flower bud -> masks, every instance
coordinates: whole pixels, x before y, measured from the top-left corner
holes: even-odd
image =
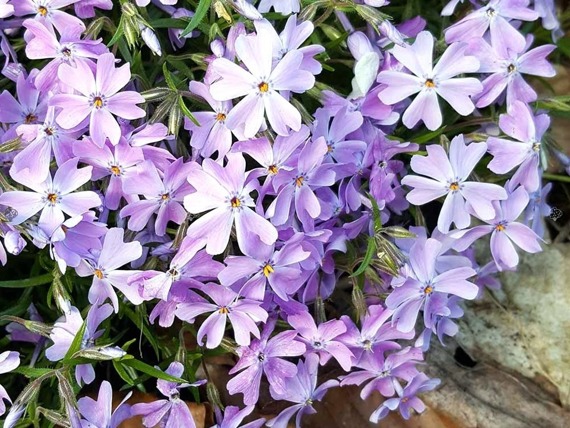
[[[139,14],[138,13],[136,6],[129,2],[124,2],[126,3],[123,3],[121,8],[123,13],[127,16],[132,17],[133,17]]]
[[[160,43],[157,36],[151,28],[141,25],[140,24],[141,30],[141,34],[142,38],[145,43],[155,55],[161,56],[162,54]]]

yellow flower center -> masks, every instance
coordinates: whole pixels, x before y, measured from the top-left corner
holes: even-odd
[[[426,79],[425,84],[426,87],[429,88],[435,88],[436,86],[435,81],[434,83],[433,79]]]
[[[94,98],[93,103],[94,107],[99,109],[100,108],[103,106],[103,99],[100,97],[98,96]]]
[[[533,143],[532,147],[533,151],[538,152],[539,152],[541,147],[541,143],[540,142],[536,142],[534,143]]]
[[[241,202],[239,198],[237,197],[233,197],[230,202],[232,208],[239,208],[241,206]]]
[[[459,189],[459,184],[456,182],[452,182],[454,183],[451,183],[449,187],[451,191],[458,191]]]
[[[225,306],[224,306],[220,308],[219,311],[220,314],[229,314],[229,309]]]
[[[47,15],[48,11],[48,9],[44,6],[39,6],[37,10],[39,14],[43,16],[44,18]]]
[[[425,295],[428,295],[432,293],[433,291],[433,287],[428,285],[429,286],[425,287],[424,291]]]
[[[26,124],[30,124],[36,121],[37,121],[38,117],[32,113],[29,113],[25,118],[25,120],[24,120]]]
[[[164,201],[168,200],[170,198],[170,194],[169,193],[165,193],[161,195],[161,199]]]
[[[98,269],[97,268],[94,272],[94,276],[95,276],[99,279],[103,279],[103,275],[104,277],[102,270]]]
[[[53,193],[49,193],[47,196],[47,200],[54,206],[57,201],[57,194]]]
[[[121,170],[119,166],[113,165],[115,166],[111,166],[110,171],[111,171],[113,175],[117,176],[121,175]]]
[[[216,120],[220,122],[225,121],[226,117],[227,116],[223,113],[218,113],[216,116]]]
[[[47,127],[44,129],[44,133],[48,136],[50,136],[54,135],[55,131],[56,130],[52,127]]]
[[[497,230],[495,231],[501,232],[505,230],[505,228],[504,224],[498,223],[500,224],[497,224],[495,228]]]
[[[270,174],[275,175],[277,174],[279,170],[277,166],[276,165],[272,165],[268,167],[268,170]]]
[[[274,272],[274,270],[272,266],[268,263],[264,266],[263,270],[263,274],[267,277],[269,277],[270,274]]]
[[[302,186],[304,181],[304,177],[302,176],[300,176],[295,179],[295,184],[297,187],[301,187]]]
[[[269,91],[269,84],[266,82],[261,82],[258,86],[259,89],[261,93],[265,93]]]

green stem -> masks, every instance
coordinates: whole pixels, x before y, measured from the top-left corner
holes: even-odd
[[[37,286],[51,283],[53,279],[52,274],[48,273],[35,277],[27,279],[14,280],[6,281],[0,281],[0,288],[25,288]]]
[[[543,173],[543,178],[550,180],[558,181],[563,182],[570,183],[570,176],[558,175],[557,174]]]

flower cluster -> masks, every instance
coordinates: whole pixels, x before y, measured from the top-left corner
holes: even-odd
[[[545,136],[550,124],[548,112],[537,110],[537,92],[528,84],[532,76],[551,77],[556,73],[547,58],[555,45],[538,45],[523,23],[538,21],[556,37],[560,33],[551,2],[539,0],[450,1],[441,14],[452,15],[458,6],[465,12],[437,41],[420,16],[394,26],[383,12],[384,0],[349,1],[312,22],[320,2],[268,0],[212,2],[219,20],[208,22],[207,1],[191,11],[175,0],[0,0],[0,35],[7,85],[0,97],[0,263],[7,269],[29,256],[36,261],[29,274],[49,276],[51,298],[59,312],[54,316],[44,303],[11,314],[10,341],[34,344],[30,356],[11,351],[0,354],[0,373],[14,371],[35,378],[14,402],[3,426],[12,427],[22,417],[46,378],[57,377],[64,412],[45,410],[46,419],[76,427],[114,428],[130,416],[141,415],[144,426],[196,426],[182,395],[189,388],[205,388],[216,411],[217,427],[236,427],[253,411],[263,392],[292,404],[273,418],[259,419],[242,426],[286,427],[294,416],[297,428],[329,389],[359,384],[363,400],[377,390],[386,400],[369,418],[374,423],[396,409],[405,418],[426,408],[417,394],[435,389],[440,383],[419,370],[433,334],[441,341],[457,332],[462,303],[498,286],[494,273],[517,268],[520,252],[539,253],[544,235],[543,217],[550,213],[541,179],[548,153]],[[158,378],[157,388],[165,398],[148,403],[123,404],[111,413],[113,386],[141,384],[137,371]],[[225,386],[198,369],[209,355],[232,351],[237,357]],[[84,396],[77,401],[69,391],[100,379],[98,365],[117,371],[117,383],[101,382],[98,400]],[[245,408],[223,407],[217,390],[242,397]],[[473,254],[474,242],[489,242],[491,260],[477,260]],[[126,352],[133,340],[152,351],[140,361]],[[16,370],[20,361],[43,362],[39,371]],[[133,321],[133,337],[124,337],[114,324]],[[326,365],[338,365],[345,373],[337,378],[324,377]],[[111,20],[105,14],[121,19],[113,34],[103,35]],[[156,324],[173,335],[163,342],[153,333]],[[346,63],[353,69],[347,82],[342,82]],[[9,393],[0,384],[0,399],[10,402]],[[434,221],[423,222],[423,213],[435,212]],[[194,341],[191,356],[186,336]],[[355,312],[344,303],[351,297]]]

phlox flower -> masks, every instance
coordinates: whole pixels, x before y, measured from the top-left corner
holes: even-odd
[[[123,191],[127,194],[138,194],[143,195],[145,199],[131,202],[120,211],[120,217],[129,217],[128,228],[134,231],[141,231],[148,223],[151,217],[156,213],[155,230],[157,235],[161,236],[165,235],[168,222],[171,221],[180,224],[186,219],[187,214],[182,205],[185,196],[193,190],[185,179],[197,165],[190,162],[185,164],[182,156],[167,167],[162,178],[154,164],[148,160],[138,165],[130,180],[123,181]]]
[[[228,288],[215,284],[207,284],[201,287],[202,291],[213,300],[214,304],[210,303],[206,300],[181,303],[176,310],[176,316],[181,319],[190,322],[203,313],[213,312],[202,324],[197,334],[198,343],[202,345],[204,336],[207,336],[206,347],[212,349],[220,345],[224,335],[227,318],[232,325],[236,342],[242,346],[249,346],[251,333],[259,339],[259,331],[256,322],[266,322],[268,314],[261,306],[259,302],[248,299],[240,299],[238,294]]]
[[[78,18],[63,11],[59,10],[78,1],[79,0],[17,0],[12,2],[15,16],[23,16],[34,15],[33,18],[52,31],[54,27],[61,33],[65,32],[79,36],[86,28],[83,22]]]
[[[428,156],[413,156],[411,162],[412,170],[427,177],[408,175],[401,180],[403,184],[414,188],[405,196],[409,202],[415,205],[422,205],[446,195],[438,220],[438,229],[446,234],[453,222],[460,230],[469,226],[471,218],[465,207],[467,202],[481,219],[491,219],[495,214],[492,201],[506,199],[508,193],[500,186],[495,184],[467,181],[474,168],[487,151],[487,143],[475,143],[465,144],[463,135],[459,135],[452,140],[448,155],[440,145],[427,145]]]
[[[143,425],[148,428],[152,428],[158,425],[167,428],[185,427],[186,428],[196,428],[195,422],[188,406],[180,397],[180,389],[188,387],[196,387],[204,384],[206,381],[200,381],[190,384],[184,383],[180,384],[160,379],[157,382],[157,388],[167,399],[163,399],[148,403],[137,403],[131,407],[131,415],[139,415],[143,417]],[[166,371],[167,374],[178,378],[182,376],[184,372],[184,365],[176,361],[170,364]]]
[[[552,208],[547,201],[548,196],[552,189],[553,183],[549,183],[530,194],[530,200],[525,212],[525,221],[539,237],[544,238],[545,232],[545,225],[544,219],[552,214]]]
[[[277,240],[277,231],[274,226],[249,207],[255,206],[250,194],[254,189],[255,184],[253,180],[246,182],[245,159],[241,153],[228,153],[228,164],[224,167],[209,159],[204,160],[201,168],[193,168],[188,175],[188,181],[197,191],[186,196],[184,200],[184,206],[189,213],[198,214],[209,211],[189,226],[187,235],[196,238],[203,238],[207,240],[206,251],[210,254],[214,255],[222,253],[228,244],[232,227],[235,221],[237,242],[241,249],[246,244],[250,235],[256,235],[264,244],[271,245]]]
[[[321,401],[329,388],[338,387],[339,383],[337,380],[328,380],[317,387],[318,373],[318,358],[315,354],[310,354],[305,357],[305,361],[300,361],[297,365],[297,375],[284,380],[286,386],[285,391],[281,394],[274,394],[276,399],[289,401],[296,404],[283,410],[279,415],[267,422],[267,426],[273,428],[287,428],[290,420],[296,412],[296,428],[300,428],[302,417],[307,414],[315,414],[316,410],[312,406],[315,401]]]
[[[374,411],[370,417],[370,421],[375,423],[387,416],[389,412],[398,409],[403,418],[407,420],[411,416],[410,411],[412,409],[419,413],[423,412],[427,406],[416,396],[420,393],[430,391],[436,388],[440,383],[440,379],[430,379],[423,373],[418,373],[403,389],[399,386],[397,390],[398,398],[391,398],[385,401]]]
[[[103,10],[111,10],[113,7],[113,0],[77,0],[74,5],[74,9],[77,16],[82,19],[95,17],[95,8],[99,8]]]
[[[470,42],[469,53],[477,57],[481,64],[479,73],[492,73],[482,82],[483,89],[476,101],[476,106],[480,108],[488,106],[496,100],[506,90],[506,101],[507,107],[517,100],[527,103],[535,101],[537,97],[535,90],[524,80],[523,74],[545,77],[553,77],[556,73],[553,67],[545,58],[555,49],[556,45],[544,45],[528,50],[533,42],[533,37],[528,35],[525,49],[521,53],[507,49],[502,44],[490,45],[483,39],[476,39]]]
[[[395,288],[386,299],[386,306],[393,311],[392,322],[400,331],[407,332],[413,330],[420,310],[423,306],[424,314],[424,323],[425,327],[431,327],[433,305],[431,301],[433,294],[442,293],[456,295],[465,299],[474,299],[479,291],[478,286],[466,280],[477,273],[470,267],[464,266],[450,269],[438,275],[435,269],[436,261],[442,246],[440,242],[432,238],[425,240],[419,238],[411,248],[409,258],[409,266],[411,271],[403,283]]]
[[[66,130],[75,127],[89,117],[89,132],[92,139],[98,146],[102,147],[107,137],[113,145],[118,144],[121,136],[121,129],[112,114],[125,119],[130,120],[141,118],[145,115],[145,111],[136,105],[144,102],[144,98],[136,91],[125,91],[119,92],[129,81],[131,76],[129,63],[115,69],[115,57],[111,52],[98,56],[96,74],[84,62],[76,62],[75,68],[68,64],[60,64],[58,71],[58,78],[80,94],[56,94],[50,100],[50,105],[62,108],[55,121]]]
[[[224,58],[218,58],[210,65],[221,78],[211,85],[210,91],[214,99],[220,101],[231,100],[238,97],[245,96],[241,101],[237,103],[226,118],[227,128],[234,129],[245,123],[244,136],[249,139],[256,134],[262,126],[265,113],[272,128],[278,135],[289,135],[289,128],[297,132],[301,126],[301,116],[298,110],[287,101],[279,91],[304,92],[313,87],[315,80],[314,76],[308,71],[300,69],[304,57],[303,53],[297,50],[288,52],[275,66],[271,65],[273,61],[271,39],[257,35],[241,35],[235,42],[236,53],[246,66],[247,70]]]
[[[235,406],[225,406],[223,416],[219,408],[215,409],[216,424],[210,428],[261,428],[265,423],[265,419],[262,418],[242,425],[243,419],[253,412],[255,406],[251,405],[241,410]]]
[[[6,18],[10,16],[14,13],[14,6],[7,2],[11,0],[0,0],[0,19],[2,19]]]
[[[101,250],[88,259],[84,259],[76,269],[77,274],[82,277],[93,276],[93,281],[89,291],[88,297],[91,304],[101,305],[109,297],[116,313],[119,309],[118,298],[113,288],[114,287],[121,291],[130,302],[136,305],[141,304],[143,300],[139,293],[138,288],[130,286],[126,280],[137,271],[119,270],[119,268],[141,256],[142,252],[141,244],[137,241],[124,243],[124,230],[120,228],[111,228],[104,237]]]
[[[285,393],[287,388],[286,379],[297,375],[296,365],[282,358],[302,355],[306,349],[305,345],[295,339],[298,334],[294,331],[286,331],[279,333],[273,337],[269,338],[275,324],[275,320],[271,320],[266,325],[259,339],[254,339],[248,347],[240,347],[237,351],[240,358],[234,367],[230,370],[230,374],[239,373],[227,383],[227,389],[230,394],[243,393],[244,404],[251,405],[257,404],[262,374],[265,374],[269,382],[272,395]]]
[[[81,397],[77,403],[79,412],[83,417],[81,420],[81,428],[117,428],[122,422],[131,417],[131,406],[125,403],[133,393],[129,392],[121,402],[113,409],[113,390],[111,385],[108,381],[104,380],[101,384],[99,389],[98,396],[96,400],[90,397]]]
[[[451,236],[458,238],[454,246],[456,250],[463,251],[475,241],[485,235],[491,233],[490,247],[493,258],[499,270],[515,268],[518,264],[519,258],[514,245],[529,253],[536,253],[542,250],[540,244],[541,239],[528,226],[516,221],[529,203],[529,196],[523,187],[519,187],[509,195],[507,200],[494,203],[496,212],[495,218],[484,221],[488,224],[457,232]]]
[[[35,78],[34,83],[37,89],[43,92],[53,87],[58,81],[57,76],[59,65],[64,63],[73,66],[78,62],[82,62],[89,66],[95,66],[91,60],[108,51],[105,45],[100,40],[80,40],[76,34],[69,34],[65,28],[59,40],[55,34],[38,21],[29,19],[25,21],[23,25],[33,37],[27,42],[26,49],[26,56],[31,59],[53,59],[41,69]]]
[[[507,113],[499,116],[499,127],[506,135],[517,141],[496,137],[489,137],[487,141],[489,152],[494,157],[487,166],[493,173],[504,174],[519,166],[510,181],[511,189],[521,184],[529,193],[538,190],[540,183],[540,170],[542,145],[541,141],[550,124],[550,117],[546,114],[541,114],[534,116],[528,105],[516,100],[507,109]]]
[[[307,345],[307,354],[315,353],[319,358],[321,365],[326,364],[333,356],[345,371],[350,371],[352,365],[351,360],[354,356],[344,343],[338,340],[339,336],[346,332],[347,326],[340,320],[331,320],[321,323],[317,326],[312,316],[307,312],[300,312],[300,313],[292,315],[287,318],[288,323],[299,333],[298,339]]]
[[[38,224],[43,228],[50,231],[55,229],[65,221],[64,213],[72,217],[80,216],[90,209],[101,205],[101,198],[93,191],[73,191],[90,181],[92,167],[77,168],[78,158],[66,162],[57,169],[53,178],[49,174],[47,180],[39,183],[29,182],[23,183],[33,191],[9,191],[0,195],[0,205],[8,206],[18,211],[10,223],[16,225],[25,221],[41,210]]]
[[[261,0],[258,6],[259,12],[263,13],[267,13],[272,8],[278,13],[286,15],[299,12],[300,8],[300,0]]]
[[[434,38],[428,31],[420,32],[412,46],[404,47],[396,45],[391,51],[393,56],[413,74],[409,74],[401,71],[387,70],[381,72],[378,77],[378,81],[386,87],[379,92],[379,97],[382,102],[389,105],[397,103],[414,94],[419,93],[403,114],[402,121],[406,127],[413,128],[421,119],[425,124],[429,130],[437,130],[442,125],[442,116],[438,101],[438,95],[448,102],[459,114],[466,116],[472,113],[475,107],[471,99],[481,91],[483,85],[475,78],[461,78],[453,77],[463,73],[476,72],[480,65],[478,60],[473,56],[465,55],[468,45],[464,43],[458,43],[450,45],[434,67],[432,61]]]
[[[493,45],[502,44],[507,48],[519,53],[524,49],[525,43],[525,38],[511,23],[512,20],[533,21],[539,17],[538,13],[528,7],[529,0],[511,1],[513,0],[491,0],[486,5],[475,10],[456,23],[452,25],[445,30],[445,39],[447,43],[452,43],[460,41],[469,41],[470,39],[483,37],[489,29],[491,42]]]
[[[18,352],[12,351],[6,351],[0,354],[0,374],[7,373],[17,368],[20,364],[20,356]],[[12,402],[7,392],[4,387],[0,384],[0,416],[4,414],[6,410],[5,400],[11,403]]]

